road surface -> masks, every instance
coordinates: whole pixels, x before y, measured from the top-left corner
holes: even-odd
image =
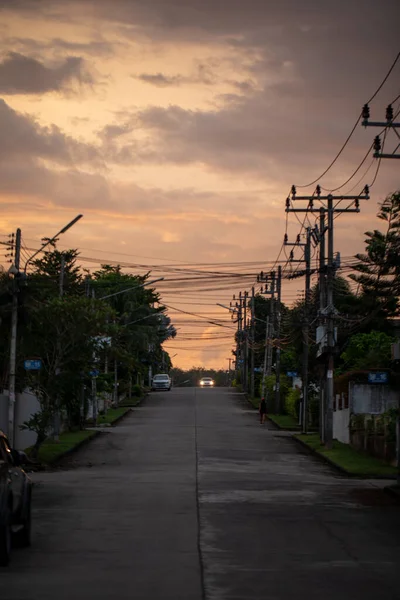
[[[381,489],[383,483],[347,480],[305,453],[285,434],[258,423],[256,413],[245,404],[242,396],[225,389],[190,389],[155,393],[119,425],[107,431],[66,461],[60,470],[34,474],[34,539],[32,549],[15,549],[10,567],[0,573],[0,599],[5,600],[203,600],[313,600],[396,599],[400,597],[398,570],[400,566],[400,508]]]

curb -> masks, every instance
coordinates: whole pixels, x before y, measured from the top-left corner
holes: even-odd
[[[127,417],[127,415],[131,413],[132,412],[132,408],[130,407],[125,407],[127,408],[126,412],[118,417],[110,423],[111,427],[113,427],[118,424]]]
[[[144,402],[147,398],[149,396],[149,392],[145,392],[144,395],[139,398],[138,399],[136,403],[133,403],[125,405],[120,406],[120,408],[134,408],[138,406]]]
[[[300,433],[301,432],[300,428],[296,429],[292,427],[286,427],[282,426],[277,423],[267,415],[267,420],[275,426],[278,430],[296,433]]]
[[[396,479],[396,475],[375,475],[359,473],[353,473],[348,471],[336,463],[330,458],[319,453],[313,449],[309,446],[302,440],[293,435],[292,438],[295,442],[299,444],[311,454],[318,459],[332,467],[337,471],[348,478],[363,479],[389,480]]]
[[[89,436],[85,439],[80,441],[74,446],[57,457],[56,459],[49,463],[42,463],[48,466],[55,466],[60,461],[64,458],[72,454],[82,447],[89,443],[97,437],[103,432],[99,431],[92,431],[93,435]]]

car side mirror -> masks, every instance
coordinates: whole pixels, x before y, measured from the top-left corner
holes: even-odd
[[[22,464],[22,457],[18,450],[12,449],[11,450],[11,455],[15,466],[21,466]]]

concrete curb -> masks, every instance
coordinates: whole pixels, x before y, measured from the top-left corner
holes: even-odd
[[[127,417],[128,414],[132,413],[132,408],[134,407],[126,407],[126,412],[118,417],[110,423],[111,427],[113,427],[118,424]]]
[[[51,466],[56,466],[59,461],[68,456],[72,454],[87,444],[92,441],[102,433],[101,431],[96,431],[94,430],[92,435],[81,441],[77,443],[77,444],[60,455],[53,461],[49,463],[45,463],[46,465]]]
[[[291,437],[295,442],[299,444],[311,454],[323,462],[334,468],[337,471],[348,478],[363,479],[389,480],[396,479],[396,476],[386,475],[385,476],[379,475],[375,475],[359,473],[353,473],[348,471],[336,463],[328,457],[321,454],[310,447],[304,441],[300,439],[295,434]]]

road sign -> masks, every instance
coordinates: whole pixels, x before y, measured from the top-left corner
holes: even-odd
[[[25,370],[40,370],[42,366],[42,361],[39,359],[30,359],[24,361],[24,366]]]
[[[89,374],[90,374],[91,377],[97,377],[99,374],[99,370],[94,369],[92,370],[91,370]]]
[[[374,372],[372,373],[368,373],[368,382],[371,383],[379,384],[383,384],[388,382],[388,373],[386,372]]]
[[[297,371],[289,371],[286,373],[288,377],[292,377],[294,378],[298,376],[298,375]]]

